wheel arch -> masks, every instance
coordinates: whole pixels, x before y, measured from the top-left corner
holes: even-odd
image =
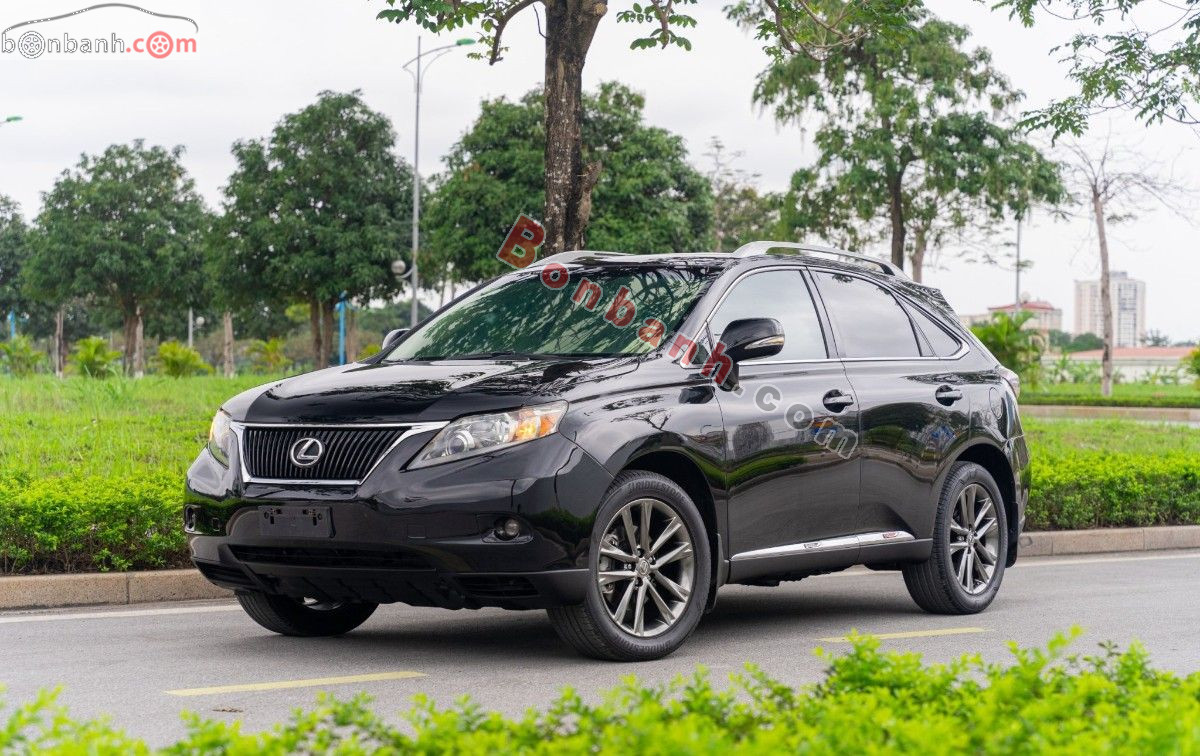
[[[715,497],[707,479],[697,463],[684,453],[671,450],[657,450],[645,453],[631,459],[625,464],[624,470],[640,470],[657,473],[671,480],[680,486],[696,505],[704,523],[712,557],[712,575],[709,602],[712,603],[717,587],[724,582],[727,574],[726,563]]]
[[[967,447],[955,458],[953,462],[970,462],[980,465],[992,476],[1000,490],[1005,510],[1008,533],[1008,553],[1006,557],[1007,567],[1015,561],[1020,527],[1015,473],[1009,459],[1001,449],[989,443],[982,442]]]

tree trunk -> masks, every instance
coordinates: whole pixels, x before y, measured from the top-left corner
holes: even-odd
[[[310,302],[310,324],[312,339],[314,369],[320,369],[327,366],[327,362],[324,357],[324,342],[322,338],[321,327],[321,302],[314,296]]]
[[[1109,256],[1106,233],[1104,200],[1097,188],[1093,188],[1092,196],[1093,210],[1095,218],[1099,245],[1101,274],[1100,281],[1100,304],[1102,312],[1103,332],[1101,391],[1102,396],[1108,397],[1112,395],[1113,383],[1113,369],[1112,354],[1114,339],[1113,310],[1110,283]]]
[[[598,24],[607,11],[606,3],[595,0],[546,0],[544,123],[546,137],[545,156],[545,203],[544,222],[546,233],[543,255],[581,248],[591,209],[591,191],[599,177],[600,163],[583,166],[581,134],[582,108],[582,70]]]
[[[146,366],[144,342],[144,317],[142,308],[139,304],[136,313],[135,340],[134,363],[134,378],[144,378]]]
[[[55,374],[60,379],[64,377],[65,358],[66,354],[65,349],[64,330],[65,314],[66,306],[60,306],[57,310],[55,316],[55,328],[53,348],[53,362]]]
[[[123,315],[123,368],[126,376],[133,376],[135,371],[135,360],[136,338],[138,320],[137,309],[126,310]]]
[[[906,232],[906,228],[904,215],[902,190],[903,184],[903,175],[902,171],[889,180],[889,215],[891,223],[891,263],[902,271],[904,267]]]
[[[333,360],[337,341],[335,336],[336,330],[334,309],[336,304],[336,300],[331,300],[323,304],[322,309],[323,335],[323,366],[329,366]]]
[[[927,244],[926,231],[924,227],[918,227],[914,232],[914,245],[912,253],[910,257],[911,265],[911,276],[913,281],[917,283],[922,283],[923,279],[923,264],[926,252]]]
[[[234,351],[234,336],[233,315],[231,311],[225,311],[223,314],[223,341],[222,345],[223,367],[223,372],[226,378],[232,378],[235,374]]]

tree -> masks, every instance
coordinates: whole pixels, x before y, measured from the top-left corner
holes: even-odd
[[[726,15],[746,28],[752,28],[766,44],[766,52],[778,61],[793,56],[802,56],[817,60],[840,54],[864,40],[878,36],[891,36],[903,39],[911,30],[911,24],[923,7],[923,0],[739,0],[725,7]]]
[[[687,150],[681,137],[643,122],[644,98],[622,84],[604,82],[594,95],[585,96],[581,127],[585,158],[611,167],[599,177],[594,190],[595,204],[587,244],[589,248],[643,252],[682,252],[709,249],[712,199],[707,180],[687,163]],[[495,256],[502,241],[519,214],[542,200],[542,96],[534,90],[515,103],[503,98],[483,102],[479,118],[447,155],[447,171],[430,202],[424,222],[429,237],[430,257],[444,268],[452,267],[455,281],[477,281],[508,269]]]
[[[819,154],[812,165],[795,172],[783,212],[783,225],[800,233],[813,232],[853,246],[888,237],[892,263],[903,269],[906,256],[912,260],[914,276],[919,281],[926,252],[962,228],[1011,215],[1022,217],[1034,203],[1061,201],[1063,193],[1058,168],[1001,117],[995,116],[1021,99],[992,65],[988,51],[963,49],[969,31],[914,9],[912,25],[904,35],[863,35],[841,54],[818,59],[798,55],[775,62],[760,77],[755,93],[756,102],[773,107],[777,121],[805,123],[814,117],[819,121],[813,137]],[[886,217],[886,227],[871,221]]]
[[[394,135],[386,117],[370,109],[358,93],[325,92],[309,107],[281,118],[268,140],[239,141],[233,148],[237,166],[225,190],[225,219],[218,224],[213,253],[223,280],[237,285],[221,298],[226,312],[258,302],[282,301],[308,304],[314,364],[318,369],[329,364],[334,328],[334,307],[341,298],[368,299],[392,295],[399,287],[389,267],[400,251],[412,184],[411,169],[393,153]]]
[[[5,319],[8,313],[20,309],[24,300],[20,295],[20,272],[29,255],[28,230],[17,203],[6,196],[0,194],[0,319]]]
[[[1081,200],[1086,202],[1095,225],[1100,267],[1100,304],[1103,328],[1101,391],[1103,396],[1111,396],[1113,381],[1112,349],[1114,342],[1113,306],[1111,287],[1108,225],[1130,219],[1134,211],[1148,203],[1156,203],[1171,209],[1176,205],[1172,193],[1182,188],[1173,181],[1158,177],[1148,168],[1145,156],[1127,152],[1113,144],[1110,136],[1094,150],[1077,143],[1068,146],[1072,159],[1069,165],[1069,178]]]
[[[1156,329],[1149,329],[1142,340],[1143,345],[1150,347],[1168,347],[1172,342],[1169,336],[1161,331]]]
[[[713,211],[713,233],[716,249],[725,252],[736,250],[740,245],[755,240],[773,238],[779,224],[781,196],[774,193],[761,193],[754,184],[759,176],[734,168],[734,163],[742,156],[741,152],[728,153],[721,139],[712,137],[707,154],[712,164],[707,176],[714,196]]]
[[[153,308],[186,307],[193,292],[202,289],[200,236],[207,212],[181,162],[183,148],[146,147],[140,139],[128,145],[112,145],[99,155],[84,155],[74,170],[65,170],[45,197],[43,209],[37,220],[39,235],[23,276],[34,291],[62,306],[75,298],[86,298],[119,313],[124,326],[124,363],[127,374],[139,376],[144,373],[143,322]]]
[[[1052,52],[1061,52],[1069,66],[1069,77],[1079,86],[1079,92],[1025,115],[1026,126],[1052,128],[1056,137],[1067,133],[1081,136],[1092,116],[1114,109],[1132,110],[1138,120],[1150,123],[1170,121],[1193,126],[1200,124],[1200,2],[1193,0],[999,0],[994,7],[1008,9],[1011,18],[1019,19],[1025,26],[1033,26],[1039,17],[1070,21],[1082,29]]]

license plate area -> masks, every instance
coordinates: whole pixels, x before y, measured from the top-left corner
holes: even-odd
[[[331,510],[329,506],[311,506],[296,505],[292,506],[262,506],[258,507],[260,534],[266,536],[286,537],[327,538],[332,536],[333,532]]]

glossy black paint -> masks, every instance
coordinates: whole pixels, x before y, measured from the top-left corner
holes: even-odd
[[[210,579],[222,585],[300,595],[447,606],[532,608],[580,601],[587,583],[586,562],[594,514],[615,474],[632,467],[653,470],[677,479],[701,510],[713,549],[715,581],[768,582],[864,563],[885,568],[928,557],[936,495],[953,461],[967,458],[989,467],[1004,492],[1012,534],[1020,532],[1028,490],[1028,456],[1014,399],[992,356],[952,318],[936,293],[855,267],[823,261],[819,267],[869,277],[939,320],[964,346],[958,356],[904,360],[842,360],[827,313],[817,304],[829,355],[823,359],[773,365],[770,355],[740,363],[735,386],[717,387],[694,365],[680,365],[664,345],[646,356],[570,361],[493,360],[384,363],[377,359],[302,375],[241,393],[223,406],[237,423],[336,425],[445,422],[467,415],[564,400],[570,405],[556,434],[495,453],[418,469],[406,468],[437,431],[424,432],[400,442],[359,486],[263,484],[243,481],[238,449],[226,468],[204,450],[187,473],[187,509],[192,557]],[[808,296],[804,258],[683,256],[671,262],[711,269],[712,283],[678,331],[709,351],[716,338],[706,330],[707,315],[739,278],[757,270],[782,267],[797,270],[797,296]],[[331,507],[332,538],[281,538],[261,533],[258,507],[307,503]],[[742,559],[749,552],[871,533],[911,533],[912,540]],[[522,536],[507,542],[494,536],[495,523],[509,516],[522,522]]]

